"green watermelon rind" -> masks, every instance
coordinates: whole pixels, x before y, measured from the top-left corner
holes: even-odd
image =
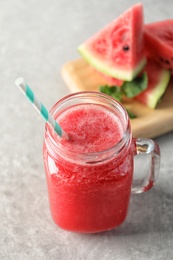
[[[148,91],[147,99],[147,103],[146,105],[151,108],[153,109],[157,106],[158,102],[165,92],[169,82],[171,75],[170,71],[165,69],[164,68],[160,75],[160,79],[157,85],[156,85],[154,90],[150,93]]]
[[[127,68],[122,69],[111,65],[105,64],[104,61],[96,57],[97,56],[93,54],[95,53],[90,52],[85,44],[82,44],[82,45],[78,47],[78,50],[81,55],[85,60],[99,71],[104,73],[105,74],[118,79],[126,81],[130,81],[138,75],[144,67],[147,61],[145,57],[140,61],[137,66],[127,70]]]

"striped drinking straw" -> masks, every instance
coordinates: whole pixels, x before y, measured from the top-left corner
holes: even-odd
[[[54,130],[59,136],[59,137],[69,139],[67,133],[66,134],[63,130],[53,118],[49,113],[47,109],[45,107],[34,94],[30,87],[26,84],[23,78],[17,78],[15,82],[16,86],[22,91],[31,102],[36,109],[43,117],[46,121]]]

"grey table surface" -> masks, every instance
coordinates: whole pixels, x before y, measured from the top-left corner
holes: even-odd
[[[97,234],[79,234],[63,231],[54,224],[50,215],[45,177],[42,158],[42,149],[44,129],[44,123],[42,119],[33,109],[14,85],[14,81],[18,76],[23,76],[48,108],[49,108],[59,99],[70,92],[63,80],[60,72],[63,64],[68,61],[79,57],[76,49],[79,44],[116,17],[137,1],[119,0],[115,1],[109,0],[105,1],[93,0],[75,0],[71,1],[63,0],[30,0],[26,1],[18,0],[0,0],[0,118],[1,122],[0,135],[2,139],[0,143],[0,259],[16,260],[41,259],[83,260],[85,259],[106,260],[116,259],[120,260],[173,259],[173,136],[173,132],[164,135],[155,139],[160,145],[162,156],[160,174],[155,186],[151,191],[138,195],[132,195],[127,219],[121,226],[111,231]],[[151,22],[164,19],[173,18],[173,0],[159,1],[144,0],[144,6],[145,22]]]

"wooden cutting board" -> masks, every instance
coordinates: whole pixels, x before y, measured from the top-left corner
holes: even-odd
[[[168,87],[164,96],[158,105],[156,109],[151,109],[147,107],[138,101],[132,100],[122,104],[132,112],[137,115],[137,118],[131,120],[131,122],[133,137],[144,137],[153,138],[171,131],[173,131],[173,81],[171,81]],[[83,59],[76,59],[78,60],[71,61],[65,64],[62,68],[62,75],[64,80],[69,88],[72,92],[85,91],[98,91],[98,87],[106,84],[106,80]]]

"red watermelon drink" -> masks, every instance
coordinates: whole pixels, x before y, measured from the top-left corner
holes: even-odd
[[[126,112],[122,106],[112,98],[104,94],[91,92],[82,92],[67,96],[54,105],[51,111],[52,115],[63,129],[70,136],[69,140],[62,139],[57,136],[49,126],[46,126],[44,149],[44,161],[47,179],[50,205],[52,216],[56,224],[62,228],[70,231],[81,232],[98,232],[111,229],[119,225],[125,220],[127,213],[131,191],[133,171],[133,158],[136,151],[135,146],[135,142],[131,137],[131,133],[128,116]]]

